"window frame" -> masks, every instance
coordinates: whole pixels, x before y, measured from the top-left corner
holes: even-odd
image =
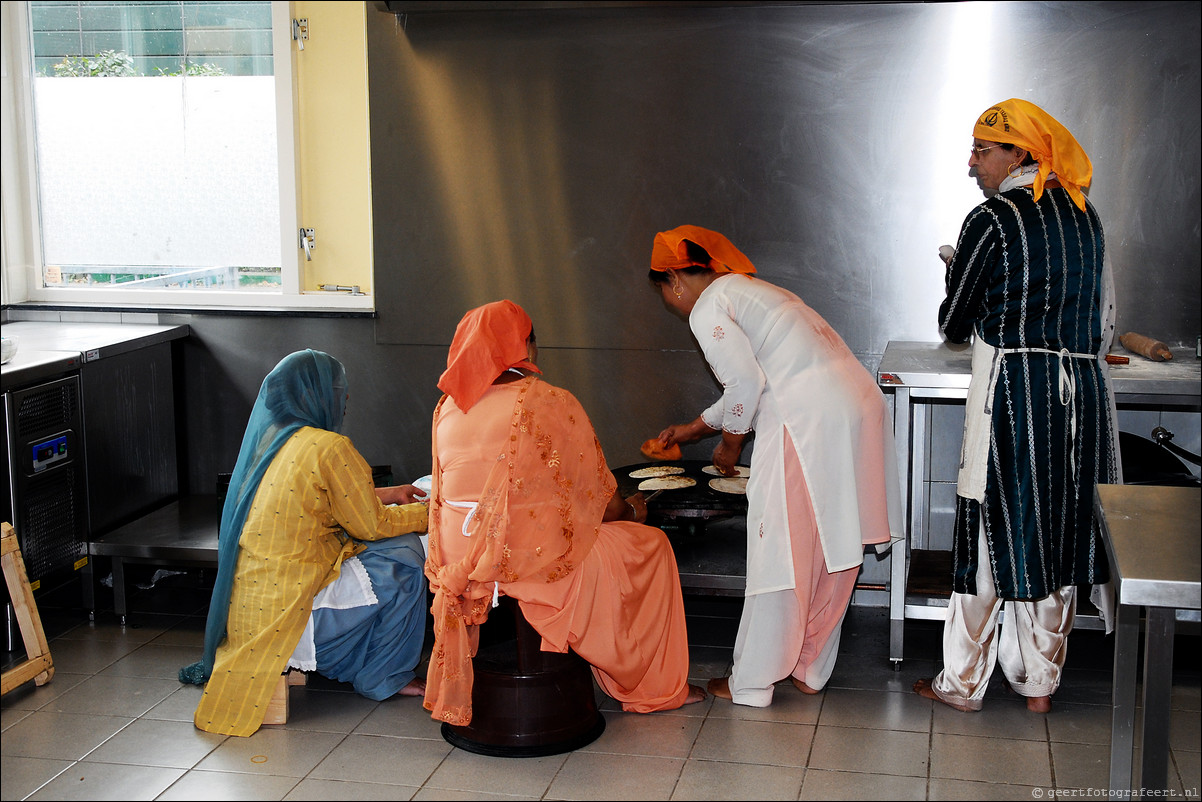
[[[356,295],[303,289],[304,252],[300,242],[301,192],[299,181],[297,50],[292,35],[293,4],[285,0],[271,1],[280,197],[281,289],[277,292],[244,292],[229,290],[126,290],[115,288],[47,287],[42,284],[43,260],[39,208],[36,142],[34,127],[31,41],[29,4],[24,0],[9,3],[4,4],[5,49],[4,60],[4,129],[2,207],[2,285],[4,306],[24,304],[62,308],[157,310],[373,311],[374,302],[371,294]]]

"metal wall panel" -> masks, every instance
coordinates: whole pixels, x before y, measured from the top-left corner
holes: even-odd
[[[724,232],[755,261],[761,276],[797,292],[835,327],[867,365],[894,339],[934,340],[944,275],[935,249],[955,240],[962,218],[982,198],[966,168],[973,121],[992,102],[1019,95],[1048,108],[1078,136],[1095,163],[1092,199],[1105,223],[1120,296],[1120,327],[1192,346],[1199,331],[1199,3],[969,2],[965,3],[717,4],[628,4],[639,7],[414,14],[368,13],[378,341],[446,345],[463,310],[504,296],[532,312],[542,348],[574,349],[583,363],[598,352],[692,350],[687,328],[663,312],[644,278],[655,231],[691,222]]]

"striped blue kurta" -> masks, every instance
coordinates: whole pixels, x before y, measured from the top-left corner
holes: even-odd
[[[1117,481],[1109,392],[1098,360],[1025,352],[1004,355],[993,395],[988,473],[983,504],[958,496],[954,535],[954,591],[975,595],[979,526],[983,519],[994,583],[1001,599],[1039,599],[1065,586],[1104,582],[1108,577],[1107,560],[1092,510],[1095,483]],[[1091,204],[1079,211],[1063,188],[1047,188],[1037,203],[1029,186],[1002,192],[975,208],[965,220],[947,276],[947,296],[939,310],[940,328],[951,342],[965,342],[972,334],[1001,349],[1036,348],[1092,355],[1100,352],[1103,334],[1102,290],[1104,245],[1102,226]],[[1062,380],[1072,379],[1066,391]]]

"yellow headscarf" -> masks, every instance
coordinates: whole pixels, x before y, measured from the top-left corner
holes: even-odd
[[[650,269],[663,272],[693,266],[709,268],[718,273],[728,273],[754,274],[756,270],[749,259],[722,234],[698,226],[684,225],[671,230],[658,233],[654,238]],[[712,257],[707,264],[689,259],[686,241],[692,242],[704,249]]]
[[[1089,187],[1092,177],[1092,164],[1086,153],[1070,132],[1046,111],[1028,101],[1013,98],[992,106],[981,115],[973,129],[973,136],[979,139],[1018,146],[1028,151],[1040,165],[1033,187],[1035,201],[1041,197],[1048,175],[1053,172],[1079,209],[1085,210],[1084,188]]]

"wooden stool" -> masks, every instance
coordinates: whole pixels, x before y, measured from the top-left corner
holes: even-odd
[[[558,754],[578,749],[596,740],[605,729],[605,720],[597,708],[591,668],[585,660],[573,652],[564,654],[541,651],[541,636],[525,619],[517,602],[503,595],[481,630],[481,646],[473,662],[472,721],[465,726],[441,725],[442,736],[451,744],[466,751],[498,757],[535,757]]]
[[[289,669],[279,679],[267,708],[263,723],[265,725],[279,725],[286,724],[289,712],[289,689],[294,686],[304,686],[307,682],[307,675],[301,671]]]
[[[52,660],[36,603],[31,589],[15,531],[7,521],[0,525],[2,532],[2,555],[0,559],[11,602],[17,618],[26,653],[26,659],[12,668],[4,671],[0,683],[0,696],[32,679],[38,687],[50,682],[54,672]]]

